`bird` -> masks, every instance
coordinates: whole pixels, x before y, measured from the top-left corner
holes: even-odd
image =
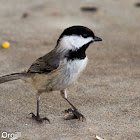
[[[10,81],[21,79],[24,81],[27,81],[36,89],[37,111],[35,115],[33,112],[30,113],[33,119],[37,121],[37,122],[41,122],[45,120],[50,121],[47,117],[41,118],[40,115],[39,108],[40,96],[43,92],[48,93],[54,91],[60,91],[60,94],[71,107],[65,112],[71,112],[73,116],[71,119],[77,119],[81,120],[85,119],[84,115],[82,115],[74,105],[68,100],[67,95],[67,88],[75,82],[86,67],[88,60],[87,56],[86,55],[86,51],[90,44],[94,42],[101,41],[102,41],[102,39],[96,36],[95,36],[93,31],[87,27],[79,25],[74,25],[76,26],[71,26],[65,29],[59,37],[57,41],[56,46],[50,52],[43,56],[39,58],[31,65],[27,71],[19,73],[14,73],[0,77],[0,84]]]

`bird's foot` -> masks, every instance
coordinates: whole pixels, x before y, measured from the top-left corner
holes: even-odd
[[[32,118],[36,120],[36,121],[41,123],[45,120],[47,120],[50,124],[50,120],[46,117],[42,118],[38,115],[35,115],[35,114],[31,112],[30,114],[32,115]]]
[[[85,118],[77,109],[73,109],[69,108],[69,109],[64,111],[67,113],[69,113],[64,116],[65,120],[77,119],[80,120],[84,121],[85,119]]]

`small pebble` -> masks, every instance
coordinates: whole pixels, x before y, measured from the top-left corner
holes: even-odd
[[[3,48],[9,48],[10,47],[10,43],[8,42],[3,42],[2,45]]]
[[[92,132],[92,128],[88,128],[88,131],[91,132]]]
[[[128,121],[131,122],[135,121],[134,120],[134,118],[132,118]]]
[[[27,18],[29,14],[27,13],[23,13],[22,16],[22,18]]]
[[[136,7],[140,7],[140,3],[139,2],[135,4]]]
[[[97,10],[97,8],[95,7],[82,7],[81,10],[87,12],[96,12]]]
[[[96,135],[95,138],[98,140],[105,140]]]

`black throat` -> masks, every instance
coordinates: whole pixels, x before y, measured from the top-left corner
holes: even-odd
[[[70,50],[66,56],[68,60],[82,59],[84,59],[86,56],[86,49],[87,49],[89,45],[92,41],[84,45],[77,50]]]

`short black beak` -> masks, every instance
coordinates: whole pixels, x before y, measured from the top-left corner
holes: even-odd
[[[102,41],[102,39],[98,37],[96,37],[95,36],[94,41]]]

